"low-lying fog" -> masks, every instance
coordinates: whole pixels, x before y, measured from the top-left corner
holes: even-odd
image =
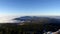
[[[18,17],[16,16],[3,16],[1,17],[0,18],[0,23],[13,23],[17,21],[15,20],[11,20]]]
[[[21,16],[2,16],[4,17],[0,17],[0,23],[17,23],[21,21],[14,20],[12,19],[17,18]],[[58,16],[52,16],[54,17],[50,16],[49,15],[49,19],[51,17],[52,18],[56,18],[60,19],[60,17]],[[45,15],[45,17],[46,17],[46,16]]]

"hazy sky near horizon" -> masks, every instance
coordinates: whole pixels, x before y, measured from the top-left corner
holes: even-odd
[[[60,0],[0,0],[0,14],[1,16],[10,15],[60,15]]]
[[[0,0],[0,22],[4,21],[4,20],[7,21],[7,20],[5,20],[6,19],[8,18],[6,16],[8,16],[10,18],[9,16],[25,16],[25,15],[30,15],[30,16],[33,15],[36,16],[39,15],[39,16],[44,16],[47,15],[47,16],[60,16],[60,0]],[[2,18],[3,17],[3,18]],[[4,18],[4,19],[3,19]]]

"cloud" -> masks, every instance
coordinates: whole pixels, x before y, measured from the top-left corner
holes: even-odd
[[[8,22],[12,23],[17,21],[13,20],[11,20],[17,17],[19,16],[1,16],[0,19],[0,23],[10,23]]]

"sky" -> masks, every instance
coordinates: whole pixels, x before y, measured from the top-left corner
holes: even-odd
[[[60,0],[0,0],[0,21],[2,19],[7,17],[5,16],[25,16],[27,15],[32,16],[30,15],[34,16],[32,15],[36,16],[38,15],[39,16],[47,16],[45,15],[50,16],[60,16]],[[4,18],[2,18],[2,17],[3,17]]]

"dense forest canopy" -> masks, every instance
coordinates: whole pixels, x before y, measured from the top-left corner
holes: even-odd
[[[1,23],[0,26],[0,33],[12,34],[10,33],[17,34],[15,33],[20,34],[22,33],[20,32],[24,33],[22,32],[36,32],[34,33],[38,32],[42,34],[46,31],[46,32],[51,31],[53,32],[58,30],[59,28],[60,30],[60,20],[58,19],[53,18],[41,17],[35,17],[31,18],[33,17],[26,17],[28,16],[21,18],[16,18],[13,20],[20,20],[25,22],[21,23],[20,22],[18,23]],[[21,25],[22,23],[23,25]],[[28,23],[28,21],[29,21],[29,22]],[[23,24],[23,23],[24,23],[25,24]]]

